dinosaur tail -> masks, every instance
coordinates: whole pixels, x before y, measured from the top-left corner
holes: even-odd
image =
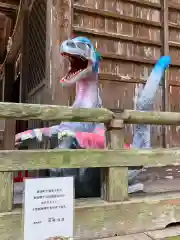
[[[144,88],[141,93],[140,96],[137,101],[136,108],[138,110],[144,111],[148,111],[151,110],[151,106],[153,102],[155,95],[165,71],[168,67],[169,63],[170,65],[171,60],[170,56],[163,56],[159,58],[159,59],[156,63],[149,77],[148,78]]]
[[[148,111],[152,110],[152,106],[155,95],[165,71],[170,63],[171,60],[169,56],[163,56],[159,58],[159,59],[152,70],[152,71],[146,82],[145,86],[137,100],[136,107],[135,105],[136,110],[144,111]],[[149,125],[137,124],[135,128],[135,131],[133,139],[132,147],[137,148],[148,148],[151,146],[150,141],[150,127]]]
[[[170,63],[171,59],[169,56],[162,56],[157,62],[152,70],[151,74],[148,78],[144,88],[141,92],[139,97],[138,98],[135,106],[136,110],[144,111],[148,111],[152,110],[152,106],[155,95],[165,71]],[[150,148],[151,146],[150,131],[150,125],[140,124],[135,125],[135,130],[133,138],[132,147],[135,148]],[[128,180],[129,178],[129,184],[132,184],[135,178],[142,170],[143,169],[139,170],[135,170],[129,171],[129,175]]]

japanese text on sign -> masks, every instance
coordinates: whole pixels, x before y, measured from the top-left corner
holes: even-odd
[[[56,236],[69,237],[73,237],[73,208],[74,194],[73,177],[60,177],[58,178],[46,178],[26,179],[25,183],[24,222],[24,240],[44,240]]]

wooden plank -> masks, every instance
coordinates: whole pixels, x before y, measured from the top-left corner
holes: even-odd
[[[112,202],[115,201],[123,201],[128,199],[128,168],[124,167],[112,167],[110,168],[106,168],[101,171],[103,171],[102,194],[102,199]]]
[[[163,24],[163,28],[161,33],[161,37],[163,44],[163,52],[162,54],[167,56],[168,54],[169,56],[169,29],[168,25],[169,17],[168,0],[161,0],[162,9],[161,16]],[[162,99],[163,111],[168,111],[169,109],[170,104],[168,103],[169,95],[169,88],[168,73],[169,72],[165,71],[163,79],[163,86]],[[163,126],[162,128],[163,140],[163,147],[167,147],[168,142],[169,143],[168,139],[169,135],[169,129],[167,126]]]
[[[158,0],[157,2],[155,1],[150,2],[149,0],[149,2],[145,0],[126,0],[126,2],[134,3],[142,7],[143,6],[144,7],[148,7],[156,9],[161,9],[161,7],[162,9],[161,4],[158,3]]]
[[[20,119],[24,120],[31,119],[38,119],[47,121],[51,121],[60,120],[64,121],[68,120],[69,121],[101,122],[108,122],[114,117],[114,113],[106,109],[102,108],[97,109],[87,108],[89,109],[82,108],[78,109],[70,107],[65,106],[49,105],[33,104],[11,103],[0,102],[0,120],[5,118],[10,119]],[[128,124],[146,124],[163,125],[161,124],[168,125],[180,125],[180,113],[176,112],[162,112],[158,111],[148,112],[129,110],[123,110],[116,114],[116,118],[121,119]]]
[[[75,225],[74,238],[77,240],[93,239],[117,236],[140,232],[160,229],[164,229],[169,223],[180,220],[180,194],[168,194],[170,195],[165,194],[143,198],[134,198],[128,201],[124,202],[109,203],[99,199],[95,199],[77,200],[75,208]],[[22,231],[22,209],[17,209],[10,213],[6,213],[0,214],[0,235],[2,240],[11,240],[9,239],[23,240]]]
[[[0,171],[8,171],[27,170],[43,169],[56,168],[69,168],[104,167],[131,167],[135,166],[156,167],[162,167],[168,165],[176,166],[180,164],[180,150],[176,149],[168,149],[136,150],[87,150],[83,149],[75,150],[70,150],[7,150],[0,150]]]
[[[12,210],[13,194],[13,188],[12,173],[10,172],[0,172],[0,195],[1,193],[0,202],[0,212],[4,212]]]
[[[0,194],[1,198],[0,205],[0,212],[4,212],[9,211],[12,209],[13,205],[13,173],[11,172],[0,172],[0,183],[1,181],[0,190]],[[11,101],[14,89],[13,90],[14,78],[14,65],[12,64],[6,64],[5,67],[5,77],[3,93],[3,101]],[[5,127],[4,131],[3,148],[5,150],[14,149],[14,145],[16,121],[12,119],[8,119],[10,120],[5,120]]]
[[[112,112],[106,109],[102,108],[96,109],[97,108],[92,109],[88,109],[84,108],[79,109],[65,106],[48,105],[34,104],[11,103],[9,103],[1,102],[0,105],[0,119],[16,119],[20,120],[37,119],[48,121],[58,120],[67,121],[65,120],[79,122],[77,121],[94,122],[107,122],[111,120],[113,116]]]
[[[158,27],[161,28],[162,26],[160,22],[157,22],[144,19],[128,16],[124,16],[124,15],[117,13],[119,12],[114,12],[106,10],[96,9],[91,7],[85,6],[78,4],[74,4],[74,8],[76,11],[86,13],[95,15],[108,18],[113,18],[119,20],[123,20],[132,23],[141,23],[145,25]]]
[[[15,12],[18,10],[18,6],[14,4],[10,4],[2,2],[0,2],[0,11],[4,13],[6,13],[10,11],[14,11],[12,12],[16,11]]]
[[[13,204],[13,173],[11,172],[0,172],[0,197],[1,195],[0,202],[0,212],[4,212],[12,210]],[[6,120],[5,122],[5,126],[3,144],[3,149],[14,149],[14,141],[15,131],[16,121],[14,120]]]
[[[13,63],[13,61],[15,61],[18,52],[20,48],[21,42],[22,31],[21,26],[21,22],[23,21],[24,11],[22,9],[23,5],[23,1],[20,1],[20,3],[17,15],[16,21],[13,32],[11,37],[12,43],[11,47],[10,45],[10,50],[7,52],[6,57],[4,62]]]
[[[117,167],[113,167],[111,168],[106,168],[102,169],[102,197],[104,200],[111,201],[120,201],[127,200],[128,196],[128,168],[126,167],[121,168]],[[123,148],[124,142],[124,125],[122,120],[114,121],[113,119],[109,125],[107,125],[106,136],[106,146],[110,149],[118,149]]]
[[[91,29],[81,27],[77,26],[73,26],[73,30],[78,33],[84,34],[85,33],[86,35],[102,37],[102,38],[109,37],[107,38],[116,40],[117,39],[122,40],[126,40],[134,43],[147,44],[149,45],[161,47],[162,45],[160,41],[153,41],[149,39],[145,39],[132,36],[124,35],[117,33],[101,32]],[[115,78],[117,77],[121,78],[122,77],[118,75],[118,76],[111,75],[111,77]],[[100,75],[102,74],[101,72]]]
[[[52,64],[51,77],[51,81],[49,81],[51,90],[51,101],[47,103],[50,104],[52,101],[52,104],[65,105],[71,105],[74,101],[76,88],[74,83],[70,88],[65,87],[65,88],[60,87],[59,80],[63,78],[68,72],[69,66],[68,62],[63,60],[60,56],[59,51],[59,46],[64,40],[71,39],[73,35],[72,28],[72,24],[74,20],[73,11],[73,0],[65,1],[55,1],[51,0],[52,2],[52,9],[50,17],[51,21],[51,30],[50,35],[52,48],[51,46],[50,59],[51,61],[49,65]]]
[[[28,46],[29,42],[28,39],[29,33],[28,35],[29,29],[29,15],[28,4],[28,0],[24,0],[23,8],[22,11],[24,11],[23,21],[20,22],[22,31],[21,39],[20,40],[21,44],[21,48],[20,69],[21,73],[20,74],[20,87],[19,102],[25,102],[28,95],[27,89],[27,85],[29,74],[29,57]]]
[[[46,17],[46,57],[46,61],[45,78],[45,82],[44,82],[46,87],[44,89],[43,99],[43,103],[54,104],[52,103],[53,95],[53,90],[52,92],[54,82],[56,82],[56,80],[54,77],[54,73],[53,64],[52,59],[53,61],[52,47],[53,49],[54,45],[52,42],[53,36],[52,30],[53,26],[53,18],[54,20],[53,12],[54,10],[52,4],[52,0],[47,0]],[[57,52],[57,47],[56,50]]]
[[[180,125],[180,113],[176,112],[171,112],[149,111],[147,112],[131,110],[122,110],[122,112],[120,113],[116,113],[116,118],[124,120],[124,123],[133,124],[142,124],[161,125]]]

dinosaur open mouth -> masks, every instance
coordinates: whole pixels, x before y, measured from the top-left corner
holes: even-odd
[[[74,55],[70,55],[66,53],[62,53],[62,55],[67,57],[69,61],[70,65],[69,71],[68,72],[60,81],[60,82],[69,81],[74,77],[80,73],[88,67],[88,60],[82,57],[83,56]]]

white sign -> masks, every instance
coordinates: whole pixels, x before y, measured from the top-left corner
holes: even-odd
[[[74,190],[73,177],[56,177],[54,178],[47,178],[25,179],[25,186],[24,219],[24,240],[45,240],[51,237],[61,236],[64,237],[73,237],[73,225],[74,203]]]

